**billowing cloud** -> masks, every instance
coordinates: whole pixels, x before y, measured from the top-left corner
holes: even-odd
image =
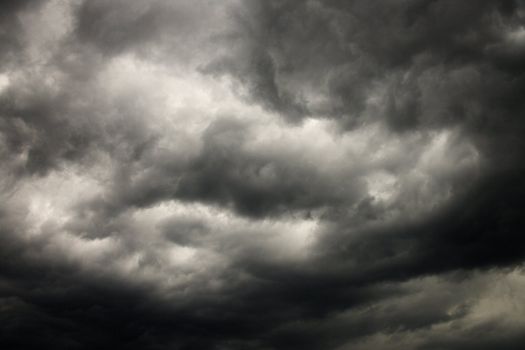
[[[515,0],[460,2],[450,0],[396,1],[165,1],[46,0],[5,2],[0,17],[0,342],[4,349],[342,349],[521,349],[525,343],[524,293],[525,289],[523,227],[525,106],[520,95],[525,86],[525,3]]]

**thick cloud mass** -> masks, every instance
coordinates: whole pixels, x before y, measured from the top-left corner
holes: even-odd
[[[313,349],[362,350],[523,349],[525,345],[525,155],[525,2],[517,0],[481,1],[425,0],[374,1],[300,0],[155,1],[44,0],[40,1],[3,1],[0,17],[0,343],[1,349]]]

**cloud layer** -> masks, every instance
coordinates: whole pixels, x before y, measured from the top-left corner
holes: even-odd
[[[525,90],[525,3],[516,0],[461,2],[449,0],[393,1],[278,0],[258,1],[86,1],[7,1],[0,12],[0,342],[4,349],[317,349],[352,350],[383,349],[521,349],[525,343],[524,198],[525,104],[520,93]]]

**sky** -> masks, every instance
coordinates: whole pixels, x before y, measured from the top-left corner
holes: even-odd
[[[3,0],[0,9],[0,345],[1,349],[303,350],[516,350],[525,348],[525,24],[525,2],[521,0],[220,0]]]

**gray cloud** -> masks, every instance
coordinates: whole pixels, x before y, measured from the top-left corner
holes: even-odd
[[[520,1],[482,1],[471,3],[445,0],[372,3],[364,1],[149,1],[74,1],[7,1],[0,16],[0,342],[2,348],[133,349],[517,349],[523,346],[524,247],[523,228],[523,110],[524,3]]]

